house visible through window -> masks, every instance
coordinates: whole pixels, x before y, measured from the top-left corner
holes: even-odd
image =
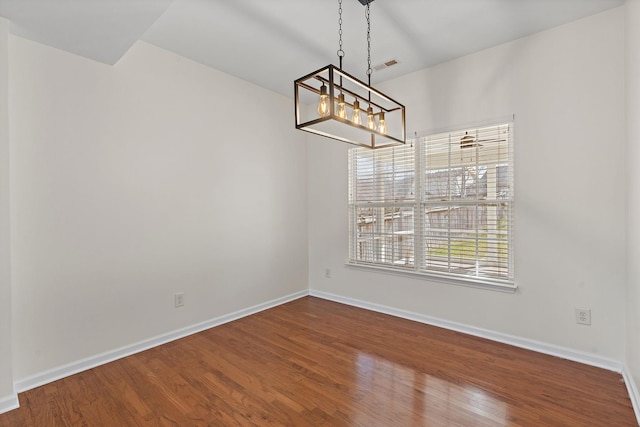
[[[514,283],[513,262],[513,194],[514,190],[512,124],[506,124],[437,134],[409,141],[403,146],[372,150],[364,148],[350,149],[349,157],[349,263],[376,266],[430,275],[512,287]]]

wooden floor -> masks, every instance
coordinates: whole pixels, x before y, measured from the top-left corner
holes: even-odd
[[[260,313],[90,370],[20,394],[20,409],[0,415],[0,426],[201,426],[525,426],[637,426],[625,386],[619,374],[450,331],[310,297],[306,297]]]

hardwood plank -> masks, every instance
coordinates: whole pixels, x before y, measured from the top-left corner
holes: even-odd
[[[0,416],[0,426],[304,426],[637,426],[629,397],[620,374],[455,332],[311,297],[306,297],[272,309],[178,340],[20,394],[20,408]]]

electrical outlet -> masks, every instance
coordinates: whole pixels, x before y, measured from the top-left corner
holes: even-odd
[[[325,268],[325,278],[331,278],[331,269],[329,268]]]
[[[580,309],[576,308],[575,311],[576,323],[578,324],[587,325],[591,325],[591,310],[589,309]]]
[[[175,293],[174,298],[175,308],[183,307],[184,305],[184,293],[185,292]]]

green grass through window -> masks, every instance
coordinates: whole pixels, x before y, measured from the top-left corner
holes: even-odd
[[[452,239],[450,245],[450,254],[452,258],[469,259],[476,259],[476,241],[467,239]],[[488,255],[492,255],[487,253],[488,242],[486,240],[487,234],[479,235],[477,252],[479,259],[486,259]],[[428,251],[428,255],[433,256],[449,257],[449,245],[444,244],[436,247],[430,248]],[[508,254],[508,246],[507,242],[498,242],[497,244],[498,257],[504,259]]]

